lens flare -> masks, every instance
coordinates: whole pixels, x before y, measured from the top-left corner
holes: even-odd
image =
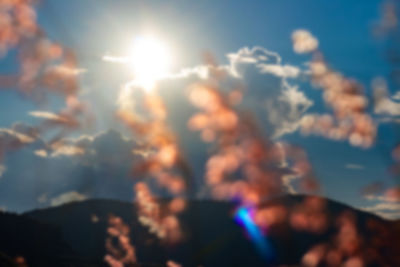
[[[272,248],[266,237],[263,236],[262,232],[259,228],[254,222],[252,216],[254,212],[251,208],[245,207],[240,207],[236,212],[234,217],[236,222],[245,228],[246,231],[254,243],[258,250],[261,255],[264,259],[269,261],[272,260],[273,254]]]

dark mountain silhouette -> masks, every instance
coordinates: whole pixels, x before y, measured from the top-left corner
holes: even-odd
[[[71,203],[58,207],[37,210],[20,215],[0,213],[0,266],[14,266],[11,260],[18,256],[24,256],[29,266],[106,266],[104,262],[106,230],[110,213],[120,217],[131,227],[131,240],[135,248],[141,266],[165,266],[166,260],[173,260],[185,266],[299,266],[302,256],[316,244],[334,242],[337,229],[336,219],[344,212],[349,212],[355,215],[357,227],[365,247],[365,252],[380,256],[370,260],[368,266],[400,266],[398,244],[400,229],[399,222],[388,221],[374,215],[360,211],[334,201],[326,200],[326,209],[328,216],[328,226],[319,233],[293,229],[287,220],[268,229],[267,239],[271,246],[271,257],[266,261],[258,252],[254,243],[247,236],[246,232],[231,218],[236,206],[230,203],[211,201],[191,201],[186,211],[179,216],[186,234],[185,239],[181,244],[165,245],[137,221],[135,204],[112,200],[86,200],[88,201]],[[306,196],[285,196],[268,201],[265,206],[284,206],[290,211],[295,209],[304,202]]]
[[[62,231],[56,226],[45,223],[39,222],[26,216],[9,213],[0,213],[0,266],[17,266],[13,263],[16,257],[23,257],[29,259],[29,263],[33,263],[37,266],[68,266],[68,259],[76,257],[75,253],[64,240]]]

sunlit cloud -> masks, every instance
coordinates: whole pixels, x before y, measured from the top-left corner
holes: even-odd
[[[308,53],[313,51],[317,49],[319,44],[318,40],[309,32],[307,30],[299,29],[301,30],[297,30],[292,33],[293,48],[296,53],[300,53],[300,54],[304,53]]]
[[[163,75],[159,76],[158,81],[161,85],[163,81],[174,80],[184,80],[188,82],[195,82],[197,78],[199,81],[206,80],[214,74],[221,74],[229,80],[246,82],[245,72],[249,69],[260,77],[275,77],[279,83],[277,88],[272,91],[265,91],[266,97],[270,101],[267,105],[268,113],[268,118],[275,129],[273,135],[277,137],[296,131],[300,125],[301,118],[313,104],[297,86],[292,86],[285,80],[291,78],[298,78],[304,71],[298,67],[290,65],[282,65],[282,60],[279,54],[268,50],[262,47],[256,47],[251,48],[243,47],[236,52],[227,54],[228,64],[212,65],[200,65],[182,69],[176,72],[168,72]],[[117,103],[120,111],[132,111],[136,108],[135,97],[135,91],[140,89],[142,85],[137,80],[133,79],[122,86],[119,92]],[[104,60],[121,63],[126,63],[124,58],[105,56]],[[161,86],[159,90],[169,89]]]
[[[75,191],[69,191],[71,192],[67,192],[60,195],[51,199],[50,202],[51,206],[59,206],[68,203],[72,202],[83,201],[87,199],[87,196],[79,193]]]
[[[49,67],[46,71],[53,74],[65,76],[76,76],[84,73],[87,72],[87,69],[80,68],[76,68],[70,67],[63,65],[57,65],[55,66]]]
[[[261,74],[262,73],[270,73],[275,75],[279,77],[295,78],[299,76],[301,72],[301,70],[297,67],[290,65],[282,65],[264,64],[260,64],[259,66]]]
[[[54,148],[52,155],[52,157],[69,156],[85,155],[85,151],[83,148],[75,146],[65,145],[59,145]],[[38,155],[37,152],[36,154]],[[40,154],[39,156],[41,156]]]
[[[39,150],[35,150],[34,153],[36,155],[40,157],[43,157],[44,158],[48,156],[48,152],[46,150],[42,149],[37,149]]]
[[[129,58],[125,57],[119,57],[108,55],[104,55],[102,58],[103,61],[115,63],[127,63],[129,62]]]
[[[22,133],[17,132],[11,129],[7,129],[3,128],[4,129],[0,129],[0,143],[4,146],[18,146],[18,145],[31,143],[35,141],[35,138],[32,137]]]
[[[28,113],[30,116],[38,118],[46,119],[54,121],[67,122],[68,120],[62,116],[56,114],[51,112],[45,111],[32,111]]]

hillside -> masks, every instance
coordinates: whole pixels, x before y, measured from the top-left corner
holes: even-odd
[[[183,226],[187,237],[185,241],[173,247],[164,245],[137,222],[135,206],[129,203],[111,200],[87,200],[89,201],[72,203],[59,207],[29,212],[22,215],[60,228],[67,244],[79,253],[80,257],[87,262],[100,262],[105,254],[104,241],[106,236],[107,218],[111,214],[121,217],[131,228],[131,239],[136,248],[138,258],[142,264],[163,264],[170,258],[186,266],[265,266],[266,263],[242,228],[237,225],[231,217],[235,209],[233,204],[213,201],[191,201],[187,210],[180,217]],[[326,213],[328,217],[328,225],[322,232],[316,233],[295,229],[290,226],[289,221],[285,221],[275,226],[270,227],[267,237],[270,244],[273,257],[267,260],[270,266],[299,264],[302,257],[314,245],[322,243],[332,243],[338,230],[336,220],[344,212],[355,215],[357,228],[364,242],[374,247],[367,247],[377,253],[379,257],[370,261],[370,266],[377,266],[383,264],[382,260],[396,265],[399,259],[394,256],[399,246],[387,240],[380,240],[386,236],[392,239],[399,236],[398,225],[394,222],[384,220],[374,215],[360,211],[334,201],[322,199],[325,203]],[[305,200],[305,196],[292,196],[288,195],[268,202],[265,206],[285,206],[289,212],[299,207]]]

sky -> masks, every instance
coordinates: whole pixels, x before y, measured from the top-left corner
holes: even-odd
[[[159,91],[169,110],[168,121],[179,137],[179,141],[193,168],[199,193],[196,197],[202,197],[201,191],[205,160],[211,149],[200,142],[198,134],[187,130],[187,121],[194,110],[187,100],[188,86],[201,78],[199,68],[204,65],[204,53],[212,54],[217,65],[237,72],[229,78],[232,83],[241,82],[247,87],[243,107],[254,113],[265,133],[276,141],[296,144],[305,149],[322,187],[323,195],[359,208],[363,208],[392,217],[400,217],[398,203],[387,202],[382,192],[368,198],[359,193],[363,187],[376,183],[382,183],[384,188],[389,189],[396,185],[396,178],[387,171],[393,162],[391,152],[399,137],[397,125],[392,114],[384,115],[389,122],[379,123],[376,144],[367,149],[352,146],[346,141],[333,141],[322,137],[302,135],[296,125],[303,115],[329,111],[322,99],[321,91],[310,84],[307,72],[311,56],[294,52],[291,37],[293,32],[304,28],[319,40],[319,46],[331,68],[355,79],[364,86],[367,96],[372,98],[372,81],[377,77],[382,77],[388,81],[390,95],[395,95],[398,89],[390,80],[391,67],[387,59],[387,40],[373,36],[373,29],[381,15],[382,1],[324,1],[316,0],[250,1],[118,1],[73,0],[69,1],[43,1],[36,7],[38,24],[46,31],[48,38],[72,49],[76,54],[79,68],[83,70],[79,77],[81,90],[78,96],[88,103],[97,118],[92,128],[72,133],[67,137],[71,143],[86,142],[92,153],[82,155],[62,153],[44,157],[37,153],[40,146],[37,142],[5,156],[0,181],[0,208],[19,212],[54,205],[73,199],[100,198],[133,199],[132,185],[134,181],[128,174],[135,157],[127,147],[133,143],[125,127],[114,118],[121,86],[132,78],[131,69],[125,65],[103,60],[104,55],[124,57],[128,55],[135,37],[150,33],[169,45],[172,61],[169,71],[171,75],[182,73],[182,69],[189,70],[190,74],[159,80]],[[51,95],[44,104],[37,105],[10,87],[0,91],[0,129],[11,129],[16,122],[35,126],[43,119],[30,115],[32,111],[58,111],[64,102],[59,97]],[[289,87],[293,89],[302,100],[303,110],[297,106],[295,117],[288,116],[288,107],[279,106],[282,92]],[[0,74],[5,75],[18,72],[19,64],[15,49],[11,49],[0,61]],[[294,67],[299,73],[282,75],[261,68],[267,64]],[[377,204],[394,204],[382,210]],[[42,137],[42,142],[51,139],[50,135]],[[272,118],[276,112],[281,117]],[[289,123],[293,128],[285,130]]]

